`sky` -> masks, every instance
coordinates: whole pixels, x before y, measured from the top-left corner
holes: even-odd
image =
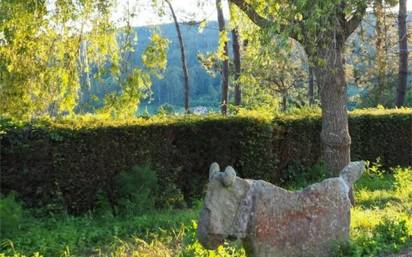
[[[136,16],[131,22],[133,26],[142,26],[165,23],[169,23],[173,22],[169,9],[166,9],[165,15],[162,17],[159,16],[151,5],[152,0],[117,0],[118,2],[115,13],[114,20],[121,22],[123,15],[126,11],[128,5],[132,10],[135,6]],[[216,20],[217,18],[215,2],[214,0],[171,0],[171,2],[178,18],[179,22],[186,21],[191,21],[195,20],[198,21],[206,19],[209,20]],[[225,17],[228,17],[228,10],[227,1],[223,1],[224,5],[223,8]]]
[[[116,13],[113,19],[121,23],[123,18],[128,5],[132,10],[134,5],[136,16],[131,20],[132,26],[141,26],[165,23],[173,22],[168,9],[167,10],[161,19],[151,5],[152,0],[118,0],[118,5],[116,8]],[[205,19],[210,20],[216,20],[217,18],[216,9],[214,0],[170,0],[180,21],[187,21],[195,19],[197,21]],[[228,12],[227,1],[223,1],[224,5],[223,8],[225,12],[225,17],[228,17]],[[409,11],[412,11],[412,0],[407,1],[407,7]],[[399,8],[395,6],[394,11],[395,11]],[[202,6],[198,6],[199,1]]]

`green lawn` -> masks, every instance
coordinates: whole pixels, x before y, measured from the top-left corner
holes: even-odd
[[[196,240],[196,222],[200,207],[195,209],[159,211],[135,217],[128,216],[114,217],[109,213],[92,214],[80,217],[73,217],[68,215],[48,216],[34,218],[33,211],[25,210],[22,220],[15,219],[16,224],[2,222],[2,229],[0,251],[0,257],[11,256],[156,256],[245,256],[240,244],[235,242],[221,247],[216,251],[205,251]],[[351,240],[350,245],[337,247],[335,256],[375,256],[387,252],[396,252],[412,245],[412,169],[398,168],[386,173],[375,169],[370,169],[355,186],[356,198],[356,206],[352,209]],[[7,212],[12,204],[8,203],[3,198],[1,207],[2,215],[14,215]]]

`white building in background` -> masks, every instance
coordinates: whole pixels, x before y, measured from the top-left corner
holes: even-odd
[[[203,106],[197,106],[193,108],[193,113],[199,115],[209,114],[207,113],[209,112],[207,107]]]

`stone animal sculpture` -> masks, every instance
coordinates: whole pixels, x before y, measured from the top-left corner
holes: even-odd
[[[227,238],[234,238],[241,239],[248,256],[261,257],[329,256],[337,243],[347,242],[349,238],[350,214],[351,203],[348,194],[353,184],[362,174],[365,168],[365,163],[361,161],[351,163],[340,172],[340,176],[323,180],[322,182],[311,185],[301,191],[291,192],[264,181],[243,179],[236,176],[235,170],[229,166],[222,173],[217,162],[211,165],[209,173],[209,181],[204,206],[201,212],[198,228],[198,239],[203,246],[208,249],[215,249]]]

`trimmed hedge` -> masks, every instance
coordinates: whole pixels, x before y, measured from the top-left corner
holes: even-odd
[[[242,176],[254,175],[264,179],[270,179],[266,175],[274,169],[271,162],[266,161],[273,159],[271,141],[272,131],[270,123],[255,118],[200,118],[164,120],[149,122],[143,120],[108,125],[104,123],[98,125],[93,121],[84,123],[79,128],[69,124],[44,123],[40,124],[24,124],[23,126],[6,129],[1,141],[1,179],[2,192],[17,191],[20,198],[32,207],[41,206],[51,201],[61,192],[65,204],[71,212],[80,213],[95,207],[97,193],[103,191],[111,198],[115,197],[114,179],[117,174],[136,165],[149,165],[156,171],[161,188],[167,188],[171,185],[177,185],[187,199],[200,195],[208,175],[208,166],[214,161],[218,161],[222,166],[234,165]]]
[[[175,118],[139,119],[124,121],[110,121],[91,119],[80,119],[55,122],[47,121],[17,124],[10,121],[2,121],[1,138],[1,193],[16,191],[18,195],[28,206],[35,207],[44,206],[60,199],[72,213],[82,213],[95,207],[97,194],[103,192],[107,195],[110,201],[116,202],[115,177],[119,172],[130,169],[136,165],[149,165],[156,171],[161,188],[165,191],[174,185],[183,192],[185,199],[189,200],[202,194],[208,175],[208,166],[216,160],[223,168],[227,165],[232,165],[242,177],[263,179],[276,183],[288,170],[288,166],[298,161],[305,166],[310,166],[320,161],[320,115],[303,116],[279,116],[272,120],[254,116],[242,117],[238,116],[225,118],[218,116]],[[352,159],[374,160],[378,157],[382,158],[383,163],[389,166],[401,165],[405,166],[412,165],[412,109],[401,110],[369,111],[353,113],[350,117],[350,130],[352,137]]]

